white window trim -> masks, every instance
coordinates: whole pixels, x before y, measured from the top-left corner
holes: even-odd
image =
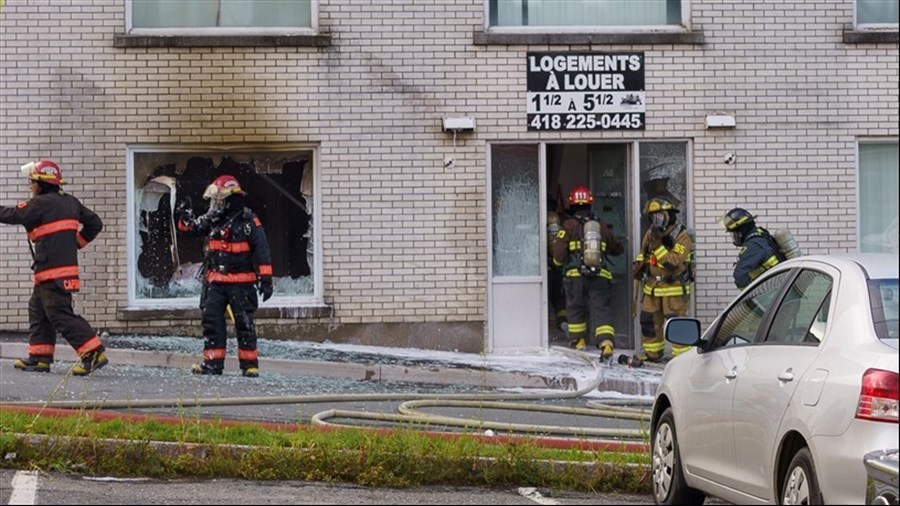
[[[595,25],[577,26],[507,26],[499,27],[490,25],[490,0],[483,0],[483,23],[485,33],[531,34],[558,33],[652,33],[656,32],[673,33],[679,33],[691,30],[690,21],[690,14],[691,0],[681,0],[681,25],[619,25],[599,26]]]
[[[161,153],[246,152],[311,151],[313,167],[313,222],[314,260],[313,270],[314,276],[314,291],[313,295],[297,296],[282,296],[276,295],[264,303],[260,300],[260,308],[279,307],[293,308],[307,306],[315,306],[324,304],[322,225],[321,171],[318,146],[306,144],[276,145],[232,145],[227,147],[207,145],[158,145],[137,144],[126,146],[126,221],[127,277],[127,310],[144,309],[196,309],[199,304],[199,297],[158,299],[137,299],[137,235],[136,224],[134,190],[134,158],[137,153]]]
[[[157,35],[161,36],[178,35],[207,36],[252,35],[318,35],[318,13],[320,0],[310,0],[310,27],[201,27],[179,28],[134,28],[132,18],[132,0],[125,0],[125,33],[131,35]]]

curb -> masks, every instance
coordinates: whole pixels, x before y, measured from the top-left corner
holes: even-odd
[[[350,468],[370,469],[372,458],[380,457],[365,450],[333,450],[326,453],[314,448],[266,447],[243,445],[148,441],[9,433],[6,446],[5,467],[23,468],[46,465],[47,459],[80,469],[82,473],[110,473],[128,476],[128,471],[118,466],[122,461],[153,462],[153,470],[148,476],[171,479],[205,477],[212,468],[215,478],[269,479],[276,480],[308,480],[311,473],[316,473],[320,479],[356,481],[367,486],[382,486],[366,477],[366,481],[358,481],[362,473]],[[532,460],[518,464],[505,458],[472,456],[441,459],[445,467],[461,466],[452,478],[426,479],[421,485],[459,484],[474,486],[493,486],[506,485],[529,468],[550,486],[564,485],[568,488],[575,484],[586,490],[606,489],[611,492],[634,493],[648,493],[650,486],[650,466],[643,464],[618,464],[603,462]],[[405,472],[400,470],[387,473],[390,479],[403,478]],[[391,460],[403,458],[400,454],[384,455]],[[246,472],[261,473],[259,477],[247,476]],[[405,473],[417,474],[414,466]],[[146,469],[136,471],[148,477]],[[294,471],[286,469],[288,461]]]

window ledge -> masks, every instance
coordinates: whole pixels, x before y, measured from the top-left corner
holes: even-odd
[[[897,44],[900,40],[900,31],[886,31],[864,30],[847,30],[843,32],[843,42],[848,44],[865,43],[886,43]]]
[[[474,32],[473,43],[477,45],[583,45],[587,44],[610,45],[682,44],[693,45],[699,45],[704,43],[703,33],[698,31],[683,31],[679,32],[644,32],[622,33],[508,33]]]
[[[125,48],[170,47],[327,47],[331,45],[331,34],[304,35],[153,35],[115,34],[114,39],[114,47]]]
[[[331,316],[333,312],[333,306],[325,304],[311,305],[285,307],[267,307],[259,308],[254,314],[255,319],[303,319],[326,318]],[[164,309],[154,308],[127,308],[120,311],[119,318],[124,321],[177,320],[198,320],[202,317],[200,310],[196,308],[188,309],[176,309],[168,308]]]

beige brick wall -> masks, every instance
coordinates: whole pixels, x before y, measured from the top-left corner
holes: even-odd
[[[732,206],[743,205],[760,214],[760,223],[769,228],[790,227],[807,251],[852,251],[856,244],[856,147],[858,137],[898,136],[898,48],[896,44],[844,44],[841,35],[852,23],[852,0],[755,2],[692,0],[692,28],[703,32],[706,44],[693,46],[474,46],[471,38],[483,25],[483,0],[320,0],[320,30],[333,36],[328,48],[113,48],[113,35],[124,31],[125,0],[6,0],[0,13],[0,203],[8,205],[26,196],[17,165],[41,155],[58,160],[72,183],[68,188],[103,217],[107,229],[82,256],[84,287],[76,305],[97,328],[127,332],[133,325],[119,320],[118,312],[126,306],[126,144],[309,143],[320,146],[324,294],[336,313],[330,321],[292,323],[337,325],[399,323],[477,324],[485,319],[486,267],[486,149],[489,142],[519,140],[692,139],[692,204],[698,243],[697,315],[707,320],[736,293],[730,278],[736,252],[714,219]],[[525,51],[645,51],[648,130],[641,132],[532,133],[524,125]],[[0,226],[0,330],[26,330],[29,254],[21,229]],[[454,140],[440,129],[441,116],[466,115],[476,117],[478,132]],[[722,132],[706,131],[703,118],[713,111],[736,115],[738,129]],[[737,153],[736,165],[722,164],[725,152]],[[442,167],[446,156],[456,157],[455,170]],[[343,247],[352,236],[357,241],[349,252]]]

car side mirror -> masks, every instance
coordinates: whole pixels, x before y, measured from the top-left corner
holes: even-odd
[[[664,332],[665,340],[677,345],[688,346],[697,346],[700,344],[701,330],[700,320],[693,318],[678,317],[668,318],[665,324]]]

